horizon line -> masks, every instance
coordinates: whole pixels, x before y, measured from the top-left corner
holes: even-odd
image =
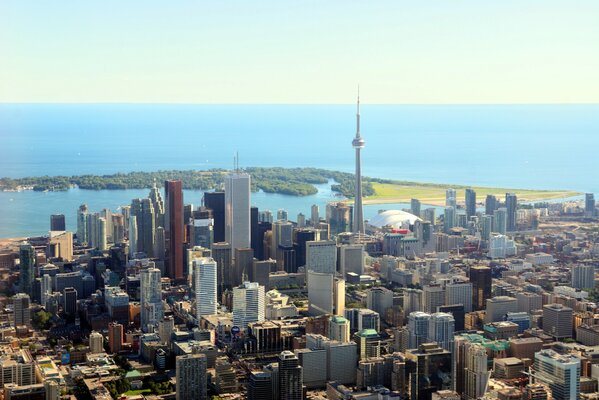
[[[355,102],[339,103],[307,103],[303,102],[293,103],[274,103],[266,102],[248,103],[244,102],[234,103],[229,103],[183,102],[156,102],[102,101],[62,102],[55,102],[19,101],[15,102],[5,101],[0,101],[0,105],[94,105],[172,105],[221,106],[345,106],[350,105],[355,106]],[[599,105],[599,101],[595,102],[512,102],[484,102],[478,103],[460,102],[454,103],[448,102],[428,103],[416,102],[412,103],[406,102],[390,103],[386,102],[376,103],[365,103],[366,106],[564,106],[587,105]]]

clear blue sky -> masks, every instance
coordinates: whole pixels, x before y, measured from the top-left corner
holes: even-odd
[[[363,101],[371,103],[599,103],[599,1],[554,0],[320,1],[165,1],[141,0],[69,1],[0,0],[0,102],[148,102],[171,103],[346,103],[354,101],[358,82],[361,86]]]

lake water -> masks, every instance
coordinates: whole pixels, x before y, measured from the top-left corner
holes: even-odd
[[[0,176],[16,177],[46,175],[100,174],[138,170],[231,168],[234,153],[239,150],[241,166],[318,167],[352,172],[354,154],[350,143],[355,131],[355,107],[350,105],[245,105],[239,106],[197,105],[44,105],[0,104]],[[421,106],[386,105],[362,105],[362,133],[367,145],[362,153],[363,174],[368,176],[443,183],[548,189],[565,189],[599,193],[595,161],[599,140],[599,105]],[[42,234],[48,229],[50,213],[65,213],[70,230],[74,227],[74,215],[79,204],[87,203],[92,210],[111,208],[130,203],[131,198],[147,195],[148,190],[106,191],[71,190],[66,192],[48,193],[26,192],[0,194],[0,237]],[[287,208],[292,219],[300,211],[308,215],[311,204],[319,204],[324,214],[324,204],[334,198],[329,189],[321,187],[317,195],[302,198],[261,193],[253,194],[253,203],[262,209]],[[202,192],[186,191],[184,201],[199,205]],[[366,206],[366,218],[382,208],[398,207],[402,205]]]

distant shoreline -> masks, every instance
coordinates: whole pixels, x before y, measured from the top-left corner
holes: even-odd
[[[67,191],[74,188],[85,190],[110,190],[149,189],[155,184],[160,186],[164,180],[179,179],[183,181],[184,189],[197,190],[218,190],[222,188],[226,169],[213,169],[211,170],[180,170],[119,173],[107,175],[52,176],[17,178],[0,178],[0,191],[7,192],[37,191],[41,192],[56,191]],[[409,203],[412,198],[418,199],[423,204],[442,207],[445,203],[445,189],[455,188],[459,199],[464,197],[464,188],[471,188],[476,191],[479,203],[488,193],[502,198],[506,192],[514,192],[522,202],[536,202],[570,198],[584,193],[567,190],[538,190],[459,185],[394,180],[364,177],[363,182],[364,204],[376,204]],[[353,174],[317,168],[289,168],[273,167],[265,168],[251,167],[244,170],[252,175],[252,190],[301,197],[316,194],[318,190],[315,185],[325,184],[332,180],[331,190],[351,202],[354,189]]]

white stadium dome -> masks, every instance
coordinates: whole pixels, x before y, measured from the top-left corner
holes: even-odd
[[[380,229],[386,226],[391,226],[395,229],[407,228],[415,222],[421,220],[420,218],[410,213],[404,211],[398,210],[386,210],[388,211],[383,211],[373,217],[368,221],[368,225],[369,225],[375,228]]]

